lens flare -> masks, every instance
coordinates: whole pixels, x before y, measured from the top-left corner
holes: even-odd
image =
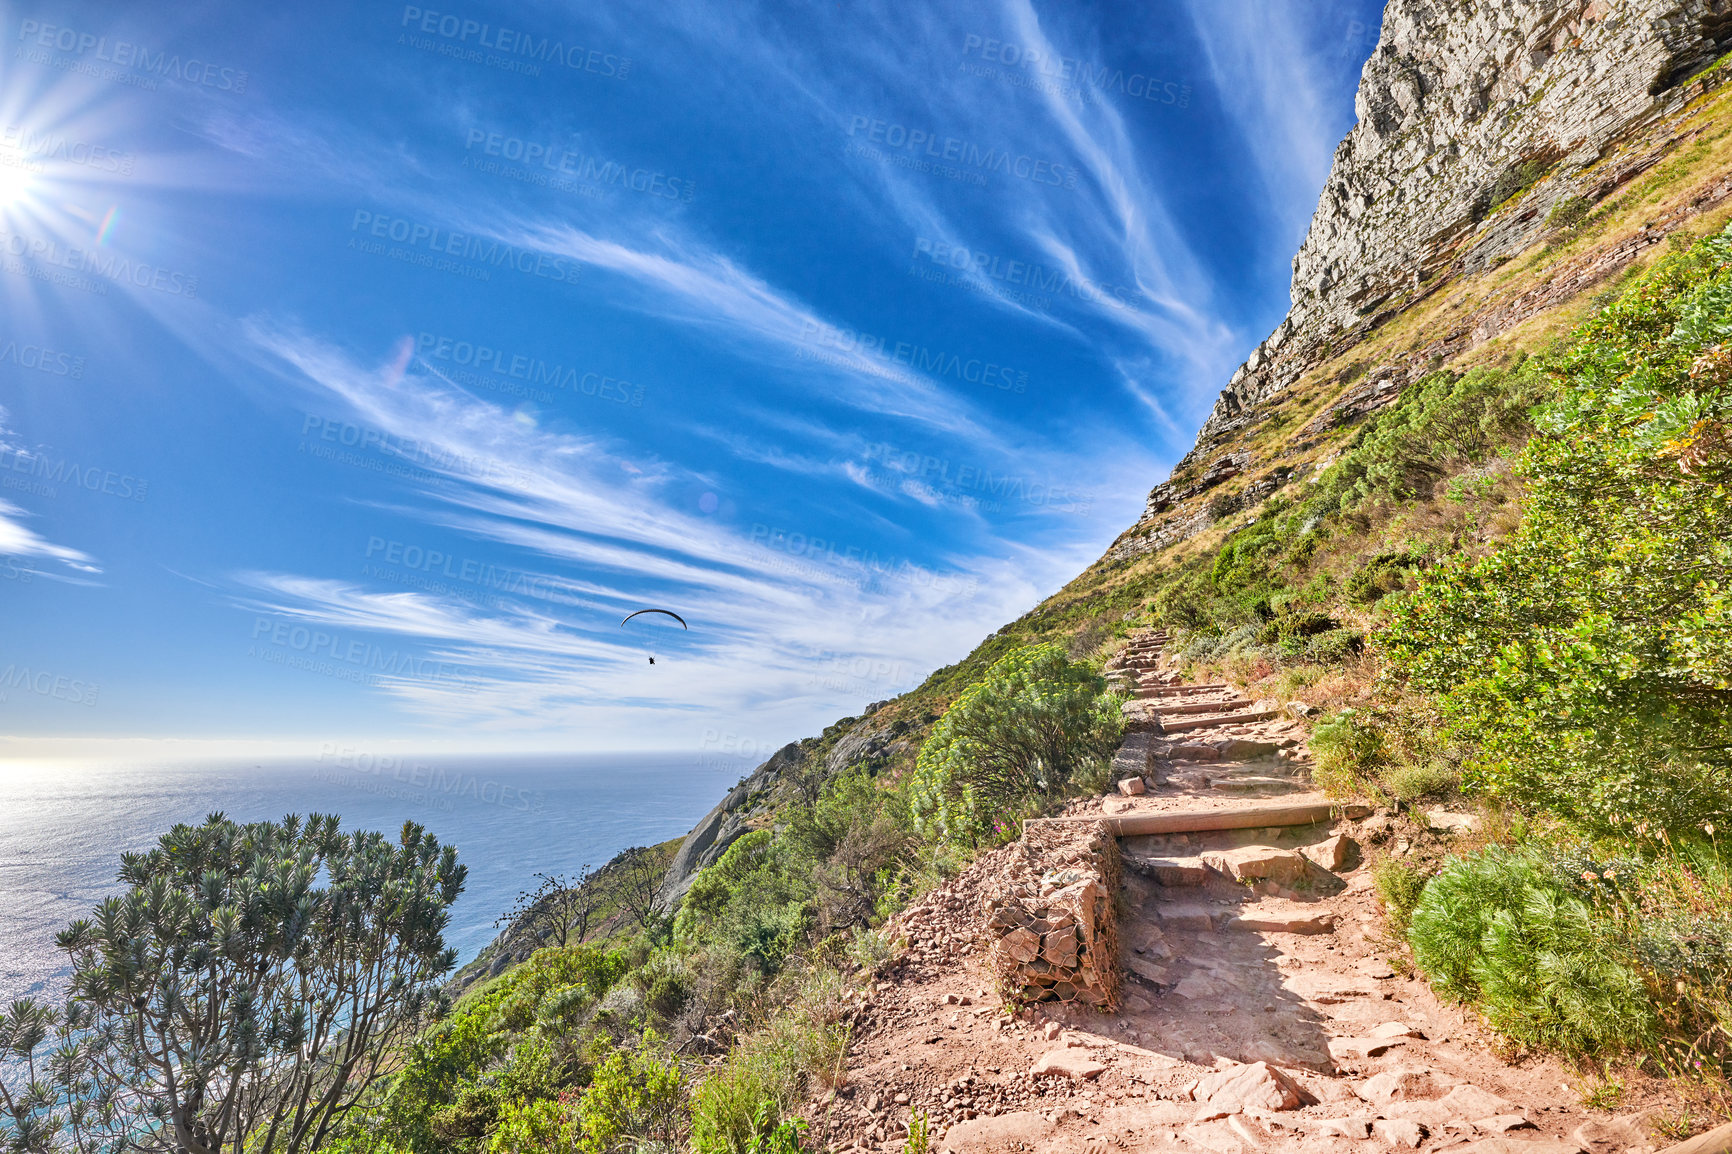
[[[10,208],[28,197],[34,186],[34,174],[19,162],[10,157],[0,157],[0,209]]]

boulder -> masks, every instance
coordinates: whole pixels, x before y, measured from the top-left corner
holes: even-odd
[[[1203,864],[1237,881],[1256,881],[1260,880],[1287,881],[1297,880],[1306,874],[1306,861],[1293,851],[1270,846],[1252,845],[1226,850],[1205,852],[1202,856]]]
[[[1418,1123],[1409,1119],[1378,1119],[1373,1122],[1373,1130],[1376,1135],[1389,1145],[1417,1148],[1425,1136],[1425,1131]]]
[[[1031,1072],[1036,1076],[1051,1075],[1062,1075],[1079,1082],[1097,1077],[1107,1068],[1104,1064],[1092,1058],[1085,1050],[1068,1047],[1047,1052],[1035,1064]]]
[[[1426,1099],[1436,1097],[1440,1088],[1429,1069],[1400,1069],[1379,1073],[1353,1089],[1364,1100],[1375,1105],[1385,1105],[1392,1102],[1414,1099]]]
[[[1141,776],[1123,778],[1117,782],[1117,788],[1120,793],[1126,796],[1139,796],[1145,794],[1146,790],[1145,782]]]
[[[1264,1061],[1227,1068],[1200,1079],[1193,1093],[1193,1098],[1207,1108],[1233,1113],[1249,1108],[1273,1111],[1297,1110],[1303,1103],[1303,1094],[1297,1084],[1284,1072]]]
[[[1220,753],[1214,746],[1193,742],[1173,744],[1169,749],[1168,758],[1173,761],[1212,762],[1220,759]]]
[[[1300,853],[1323,869],[1335,872],[1351,869],[1359,862],[1361,855],[1358,843],[1346,835],[1335,835],[1320,843],[1302,848]]]

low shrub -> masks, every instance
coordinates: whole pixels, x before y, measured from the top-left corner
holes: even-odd
[[[1373,863],[1371,869],[1374,887],[1384,906],[1389,927],[1398,936],[1405,936],[1413,914],[1427,886],[1429,875],[1419,868],[1395,858],[1383,858]]]
[[[1019,648],[995,663],[982,680],[967,688],[933,728],[921,750],[910,787],[912,809],[920,828],[969,845],[994,840],[994,826],[1034,812],[1080,786],[1078,776],[1112,756],[1123,727],[1118,698],[1106,692],[1104,679],[1093,667],[1069,661],[1061,646],[1048,644]]]
[[[1539,851],[1492,848],[1452,862],[1427,885],[1415,904],[1407,936],[1419,968],[1441,991],[1475,1004],[1493,1028],[1518,1042],[1580,1054],[1643,1050],[1655,1043],[1660,1025],[1641,974],[1626,961],[1608,918],[1570,890]]]

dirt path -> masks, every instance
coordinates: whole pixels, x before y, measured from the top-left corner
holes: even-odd
[[[1620,1154],[1666,1146],[1643,1125],[1653,1110],[1616,1117],[1579,1104],[1579,1075],[1552,1059],[1504,1062],[1473,1020],[1388,964],[1381,914],[1357,846],[1398,836],[1387,815],[1315,825],[1122,838],[1125,878],[1119,935],[1126,978],[1120,1006],[1111,1014],[1048,1001],[1006,1016],[981,948],[979,905],[1008,849],[994,852],[896,919],[910,947],[858,1009],[847,1084],[813,1109],[816,1135],[837,1150],[902,1150],[914,1114],[930,1119],[934,1149],[960,1152],[1162,1150],[1213,1152],[1451,1149],[1478,1154]],[[1243,805],[1247,799],[1311,800],[1303,725],[1226,687],[1171,693],[1155,637],[1133,644],[1122,663],[1147,706],[1132,706],[1131,760],[1146,765],[1142,796],[1116,795],[1075,804],[1067,815],[1165,813]]]

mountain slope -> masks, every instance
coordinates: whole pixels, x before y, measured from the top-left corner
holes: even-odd
[[[1231,377],[1191,451],[1149,496],[1144,513],[1083,575],[908,694],[785,749],[761,767],[691,834],[662,892],[670,901],[738,835],[768,820],[793,777],[832,774],[857,763],[895,772],[910,765],[925,731],[959,690],[1010,649],[1035,641],[1061,639],[1075,656],[1106,655],[1133,623],[1158,621],[1196,628],[1240,623],[1171,617],[1184,574],[1219,562],[1234,535],[1270,509],[1314,497],[1328,469],[1426,374],[1515,363],[1575,323],[1605,286],[1641,266],[1673,236],[1699,235],[1723,223],[1732,193],[1732,118],[1721,55],[1732,40],[1732,0],[1566,0],[1559,2],[1390,0],[1380,41],[1365,68],[1357,101],[1361,121],[1342,143],[1293,273],[1293,311]],[[1476,502],[1433,502],[1454,473],[1481,467],[1465,457],[1436,464],[1420,498],[1427,516],[1372,509],[1285,576],[1294,588],[1318,581],[1400,586],[1386,558],[1408,541],[1389,521],[1421,522],[1436,545],[1471,549],[1510,527],[1509,485],[1494,485]],[[1346,632],[1372,624],[1372,608],[1340,595],[1314,607]],[[1366,678],[1352,671],[1319,691],[1325,702],[1351,700]]]

